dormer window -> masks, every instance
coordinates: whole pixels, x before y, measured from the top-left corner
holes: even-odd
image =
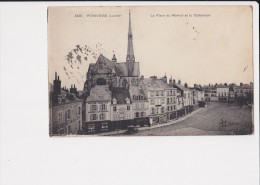
[[[117,104],[117,101],[114,97],[112,101],[113,101],[113,104]]]
[[[130,100],[131,99],[127,98],[125,100],[127,104],[130,104]]]

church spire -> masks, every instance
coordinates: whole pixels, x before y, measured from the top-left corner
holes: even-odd
[[[135,62],[134,52],[133,45],[133,37],[132,33],[131,20],[131,13],[129,10],[129,23],[128,36],[128,40],[127,51],[126,62],[131,62],[129,63]]]

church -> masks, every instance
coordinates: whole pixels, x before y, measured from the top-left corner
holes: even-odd
[[[86,80],[84,84],[84,91],[88,91],[96,85],[107,85],[111,88],[116,87],[124,87],[128,89],[131,86],[137,86],[139,82],[140,72],[139,66],[139,62],[136,62],[135,60],[133,44],[133,37],[131,23],[131,14],[129,11],[129,17],[128,38],[127,53],[125,62],[117,62],[115,54],[113,56],[111,60],[107,58],[101,54],[97,59],[96,63],[89,64],[88,71],[86,75]]]

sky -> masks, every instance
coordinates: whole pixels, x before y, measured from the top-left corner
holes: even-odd
[[[172,76],[173,79],[179,80],[183,83],[187,82],[190,87],[194,84],[237,83],[241,82],[246,83],[253,82],[252,24],[252,8],[247,6],[143,6],[133,7],[50,7],[48,11],[48,54],[49,82],[53,82],[55,70],[62,81],[62,86],[70,87],[71,84],[75,84],[78,89],[82,91],[89,63],[95,63],[99,54],[103,54],[107,58],[111,59],[114,52],[118,62],[125,62],[127,47],[127,42],[129,11],[131,11],[131,16],[135,61],[139,62],[141,75],[147,78],[154,75],[161,77],[166,74],[168,78]],[[73,52],[78,44],[87,53]],[[67,57],[70,51],[73,53],[73,62],[68,62]],[[80,62],[75,58],[79,54],[81,57]]]

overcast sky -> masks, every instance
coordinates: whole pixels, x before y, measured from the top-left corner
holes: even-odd
[[[93,50],[97,55],[101,53],[111,60],[114,51],[119,62],[125,62],[127,47],[128,22],[129,10],[131,10],[132,28],[135,59],[140,63],[140,73],[146,77],[154,75],[162,76],[166,73],[168,77],[172,76],[176,80],[181,79],[182,83],[187,82],[190,87],[195,83],[199,84],[218,83],[237,83],[241,82],[248,83],[253,81],[252,40],[252,9],[248,6],[170,6],[166,7],[84,7],[50,8],[48,22],[48,45],[49,67],[49,82],[52,82],[54,78],[54,72],[57,71],[62,81],[62,86],[68,86],[75,83],[78,89],[82,89],[89,63],[97,61],[94,57],[89,57],[80,64],[75,65],[68,72],[69,64],[66,59],[66,55],[77,45],[84,46],[86,45]],[[74,74],[70,76],[65,74],[64,66],[68,73]],[[202,14],[205,16],[194,16],[194,14]],[[74,17],[80,13],[83,17]],[[101,17],[93,17],[93,16],[102,14]],[[116,17],[108,17],[111,15]]]

